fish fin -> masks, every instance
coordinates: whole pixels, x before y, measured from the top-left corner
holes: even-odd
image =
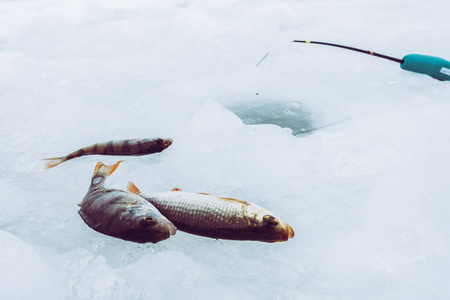
[[[91,218],[80,210],[78,212],[81,217],[86,224],[90,227],[94,229],[95,227],[95,225]]]
[[[127,186],[127,190],[132,193],[138,195],[141,193],[140,191],[134,183],[130,181]]]
[[[42,160],[47,160],[50,161],[46,163],[45,169],[49,169],[58,165],[64,162],[66,157],[55,157],[51,158],[47,158]]]
[[[174,188],[170,191],[180,191],[182,190],[178,188]]]
[[[205,195],[209,195],[211,194],[205,193],[199,193],[198,194]]]
[[[95,167],[94,174],[92,175],[101,175],[105,177],[107,177],[111,175],[118,167],[119,165],[122,161],[119,161],[113,165],[108,166],[103,164],[102,162],[98,162]]]
[[[228,201],[233,202],[237,202],[245,205],[249,205],[251,204],[245,201],[232,198],[222,197],[218,197],[218,198]]]

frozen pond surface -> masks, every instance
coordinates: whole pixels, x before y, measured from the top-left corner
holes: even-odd
[[[450,299],[450,186],[448,176],[450,165],[450,84],[400,69],[397,64],[366,55],[328,47],[291,43],[295,39],[321,40],[367,49],[396,57],[412,53],[432,55],[450,59],[448,36],[450,2],[446,0],[418,1],[372,1],[288,0],[278,1],[130,0],[25,0],[0,2],[0,211],[0,299],[238,299],[353,300],[370,299]],[[96,161],[112,164],[119,159],[125,160],[106,183],[110,187],[124,189],[130,179],[143,191],[168,191],[175,187],[192,192],[202,192],[251,201],[274,212],[294,228],[296,236],[288,242],[273,244],[206,239],[181,232],[161,243],[140,245],[102,235],[89,228],[79,217],[77,205],[87,191]],[[141,157],[82,157],[45,171],[43,158],[65,155],[86,145],[106,140],[153,137],[173,138],[174,144],[163,153]],[[348,121],[295,138],[291,125],[320,127],[344,119]],[[276,101],[285,113],[267,121],[271,106],[251,108],[263,100]],[[280,123],[291,112],[310,124]],[[254,125],[238,114],[245,112],[248,102]],[[239,113],[226,109],[233,104],[242,105]],[[266,53],[271,53],[259,66],[255,66]],[[291,108],[292,103],[301,103],[301,107]]]

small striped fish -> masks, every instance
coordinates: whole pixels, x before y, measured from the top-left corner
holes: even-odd
[[[249,240],[265,242],[282,242],[294,237],[294,232],[292,228],[271,212],[255,204],[235,199],[229,198],[218,197],[206,194],[198,194],[185,192],[175,189],[170,192],[148,193],[142,193],[131,181],[128,185],[129,191],[140,196],[150,202],[180,230],[193,234],[218,239],[243,240]]]
[[[79,157],[89,155],[114,155],[131,156],[146,155],[161,152],[167,148],[172,144],[172,139],[167,139],[158,138],[156,139],[132,139],[112,141],[98,143],[80,149],[66,156],[43,159],[49,161],[46,165],[46,169],[54,167],[66,161]]]
[[[97,163],[88,192],[79,205],[80,207],[79,213],[81,217],[89,227],[103,234],[129,241],[140,243],[156,243],[168,238],[176,233],[176,227],[151,204],[143,198],[129,192],[104,187],[104,183],[107,177],[115,171],[120,163],[120,161],[113,165],[107,166],[100,162]]]

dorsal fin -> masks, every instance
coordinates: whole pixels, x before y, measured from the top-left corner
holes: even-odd
[[[127,186],[127,190],[132,193],[138,195],[141,193],[140,191],[134,183],[130,181]]]
[[[246,205],[250,205],[250,203],[245,201],[232,198],[222,197],[218,197],[218,198],[228,201],[232,202],[236,202]]]
[[[182,190],[178,188],[174,188],[170,191],[180,191]]]

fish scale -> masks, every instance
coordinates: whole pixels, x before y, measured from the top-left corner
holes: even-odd
[[[294,237],[294,232],[292,228],[271,212],[253,203],[230,198],[218,197],[207,194],[203,194],[184,192],[178,189],[174,189],[169,192],[158,192],[142,193],[132,182],[128,182],[128,191],[140,196],[152,204],[180,230],[193,234],[216,239],[240,240],[268,242],[282,242]]]
[[[171,220],[178,220],[184,223],[188,223],[199,228],[218,228],[229,227],[234,228],[249,225],[242,212],[242,203],[237,202],[225,201],[221,198],[208,195],[200,195],[179,191],[176,192],[158,193],[144,193],[140,195],[151,202],[157,202],[161,213]],[[196,195],[196,197],[191,196]]]

